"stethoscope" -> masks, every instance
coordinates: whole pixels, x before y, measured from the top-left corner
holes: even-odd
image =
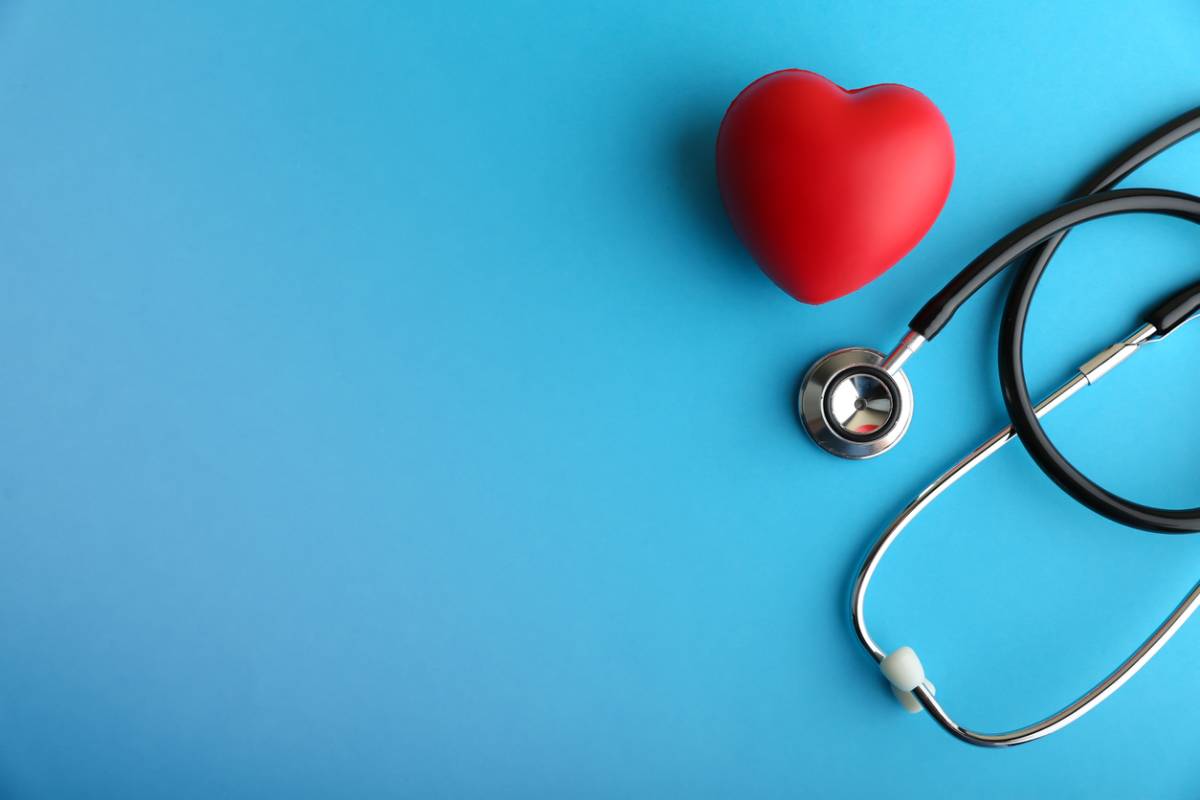
[[[987,747],[1005,747],[1029,742],[1064,728],[1100,704],[1147,663],[1200,605],[1199,582],[1143,644],[1108,676],[1063,709],[1035,723],[1004,733],[981,733],[960,725],[942,707],[915,651],[906,645],[887,652],[872,638],[863,615],[867,589],[882,558],[906,526],[945,490],[1017,436],[1040,468],[1066,492],[1092,510],[1124,525],[1158,533],[1200,533],[1200,508],[1176,510],[1146,506],[1117,496],[1088,479],[1059,452],[1043,430],[1039,418],[1099,379],[1148,344],[1161,341],[1200,312],[1200,281],[1179,291],[1144,314],[1144,324],[1123,341],[1106,348],[1078,369],[1073,377],[1035,406],[1030,398],[1023,368],[1022,353],[1027,314],[1038,283],[1062,239],[1071,228],[1097,218],[1130,213],[1166,214],[1200,224],[1200,197],[1168,190],[1110,188],[1153,157],[1200,129],[1200,107],[1156,129],[1105,165],[1074,199],[1025,223],[992,245],[958,274],[916,314],[898,345],[888,354],[865,348],[839,349],[816,362],[803,379],[797,407],[804,426],[816,443],[831,453],[849,459],[873,458],[894,446],[908,429],[913,413],[913,390],[902,368],[924,343],[934,339],[971,295],[1015,261],[1025,257],[1009,293],[1001,322],[999,357],[1000,384],[1011,424],[933,481],[901,512],[869,549],[854,581],[850,610],[852,623],[860,643],[877,663],[897,698],[910,712],[925,710],[947,731],[964,742]]]

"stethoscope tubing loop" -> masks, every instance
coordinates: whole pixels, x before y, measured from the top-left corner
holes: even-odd
[[[1075,200],[1022,226],[989,249],[985,256],[996,251],[991,257],[1006,264],[1042,244],[1042,250],[1026,262],[1012,285],[1001,321],[998,365],[1003,398],[1014,428],[1026,450],[1046,475],[1076,500],[1097,513],[1126,526],[1159,533],[1177,534],[1200,532],[1200,507],[1185,509],[1157,508],[1125,499],[1099,486],[1074,467],[1053,444],[1040,422],[1030,399],[1023,363],[1024,334],[1032,299],[1057,245],[1068,230],[1084,222],[1118,214],[1135,213],[1168,214],[1200,225],[1200,197],[1166,190],[1126,189],[1099,193]],[[1186,307],[1196,284],[1174,296],[1181,315],[1195,311]]]

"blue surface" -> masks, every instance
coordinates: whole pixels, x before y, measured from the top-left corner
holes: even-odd
[[[0,5],[0,443],[0,795],[13,798],[110,797],[1195,797],[1200,624],[1185,629],[1147,669],[1092,715],[1047,741],[1005,753],[971,749],[898,710],[850,633],[844,600],[862,548],[915,489],[1003,422],[993,365],[998,287],[982,294],[910,368],[920,404],[910,436],[893,455],[865,464],[831,460],[802,437],[789,408],[795,379],[813,358],[840,344],[890,345],[923,299],[996,236],[1060,198],[1109,153],[1200,100],[1200,8],[1192,1],[1125,3],[730,3],[59,3],[18,0]],[[993,730],[1024,724],[1072,699],[1126,655],[1198,578],[1200,541],[1131,533],[1075,508],[1014,447],[937,504],[882,567],[868,610],[881,643],[918,647],[947,707],[966,724]],[[723,107],[753,77],[787,65],[814,69],[849,87],[891,80],[916,86],[942,107],[957,140],[958,176],[946,209],[930,235],[899,267],[855,296],[816,309],[794,303],[762,277],[731,235],[714,190],[711,150]],[[1196,505],[1200,327],[1143,356],[1059,413],[1049,426],[1066,451],[1113,487],[1144,501]],[[1106,220],[1070,239],[1036,303],[1029,347],[1033,382],[1044,388],[1136,321],[1134,312],[1196,272],[1200,232],[1176,220]],[[1200,142],[1187,143],[1133,181],[1200,192]]]

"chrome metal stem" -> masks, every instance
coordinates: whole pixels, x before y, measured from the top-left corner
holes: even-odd
[[[985,747],[1006,747],[1033,741],[1063,728],[1100,704],[1145,665],[1200,606],[1200,583],[1197,583],[1165,620],[1134,652],[1111,673],[1087,692],[1059,711],[1035,723],[1006,733],[992,734],[974,731],[957,723],[925,686],[916,687],[912,694],[944,729],[962,741]],[[1014,438],[1015,434],[1010,425],[985,442],[927,486],[895,519],[872,545],[857,573],[851,599],[851,619],[858,639],[877,663],[887,655],[869,634],[864,613],[866,593],[876,569],[888,549],[904,529],[939,495]],[[1091,385],[1125,360],[1143,344],[1156,341],[1154,327],[1147,324],[1122,342],[1106,349],[1082,366],[1074,377],[1036,406],[1037,417],[1041,418],[1086,386]]]
[[[902,368],[904,364],[926,341],[924,336],[914,331],[909,330],[894,349],[886,357],[880,367],[890,374],[894,375]]]
[[[1140,328],[1125,340],[1109,347],[1099,353],[1079,368],[1079,372],[1086,378],[1089,384],[1094,384],[1101,378],[1136,352],[1141,345],[1154,341],[1162,341],[1154,338],[1157,329],[1152,325],[1147,324]]]

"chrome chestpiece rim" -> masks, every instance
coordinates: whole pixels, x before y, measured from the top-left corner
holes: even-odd
[[[848,459],[866,459],[880,454],[894,446],[904,434],[912,418],[913,400],[911,385],[901,370],[889,372],[882,367],[886,358],[880,351],[864,348],[845,348],[827,355],[812,366],[803,379],[798,399],[798,410],[805,428],[816,443],[830,453]]]

